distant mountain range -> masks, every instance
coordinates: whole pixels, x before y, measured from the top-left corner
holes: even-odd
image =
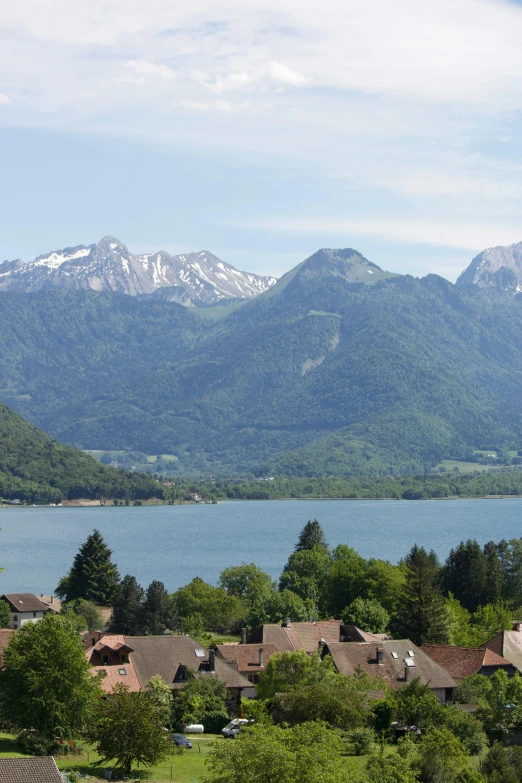
[[[517,450],[522,448],[522,309],[520,258],[522,244],[480,253],[454,285],[434,274],[419,278],[385,272],[353,249],[320,250],[256,296],[245,293],[244,300],[229,308],[226,294],[202,307],[182,307],[169,296],[177,286],[164,286],[153,296],[126,296],[112,290],[67,290],[53,283],[28,294],[10,288],[0,293],[0,399],[60,440],[82,448],[175,455],[174,468],[181,473],[327,475],[419,472],[434,466],[442,458],[463,457],[475,450]]]
[[[275,283],[276,279],[239,271],[207,251],[203,251],[174,256],[162,251],[141,255],[134,255],[118,240],[109,236],[104,238],[97,244],[86,246],[82,245],[51,252],[40,256],[30,263],[25,263],[20,260],[6,261],[0,265],[0,290],[12,290],[26,293],[57,288],[73,290],[113,291],[133,296],[156,294],[188,306],[215,303],[225,299],[236,298],[240,299],[251,298],[266,290]]]

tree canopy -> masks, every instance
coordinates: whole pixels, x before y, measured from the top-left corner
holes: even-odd
[[[56,589],[56,594],[67,602],[77,599],[83,599],[102,606],[111,606],[117,590],[120,580],[118,569],[111,561],[112,551],[107,547],[99,530],[95,529],[82,546],[74,559],[73,566],[67,575],[61,579]]]

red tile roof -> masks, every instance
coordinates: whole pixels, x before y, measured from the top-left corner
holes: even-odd
[[[478,673],[485,666],[501,668],[512,667],[512,663],[488,648],[472,648],[444,645],[424,644],[421,649],[435,661],[450,673],[452,677],[459,679]]]
[[[268,643],[252,644],[232,644],[221,644],[216,646],[216,652],[225,662],[237,664],[237,670],[242,674],[254,673],[262,671],[266,666],[269,659],[274,653],[278,652],[276,645]],[[259,664],[259,651],[263,649],[263,668]]]
[[[101,686],[103,691],[107,693],[111,692],[116,684],[120,683],[124,685],[132,692],[136,692],[141,690],[140,684],[133,664],[132,662],[119,665],[101,666],[93,666],[92,671],[96,674],[101,674]]]
[[[303,649],[310,652],[318,648],[319,642],[323,639],[327,644],[340,642],[342,622],[334,620],[329,621],[307,622],[292,622],[290,627],[278,624],[266,624],[252,633],[248,639],[248,643],[270,643],[275,645],[279,651]]]

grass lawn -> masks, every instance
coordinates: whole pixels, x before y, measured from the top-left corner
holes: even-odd
[[[140,780],[152,783],[203,783],[208,773],[205,761],[214,742],[231,742],[215,735],[192,735],[193,748],[170,756],[166,761],[151,768],[134,768],[130,781]],[[78,744],[83,750],[82,756],[74,757],[54,756],[58,766],[61,771],[75,770],[83,774],[89,775],[92,783],[101,778],[103,769],[114,767],[112,763],[103,766],[99,764],[99,757],[92,746]],[[0,733],[0,758],[21,756],[25,755],[16,742],[13,734]],[[347,772],[356,772],[364,769],[369,756],[346,756],[345,760]],[[386,756],[395,753],[395,747],[387,747]]]

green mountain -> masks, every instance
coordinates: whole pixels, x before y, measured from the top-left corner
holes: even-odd
[[[371,474],[420,471],[445,458],[463,456],[475,449],[517,449],[522,447],[522,304],[516,296],[495,287],[455,286],[434,274],[421,279],[387,273],[352,249],[319,251],[282,278],[268,291],[240,306],[193,311],[170,301],[142,301],[116,294],[77,293],[0,294],[0,321],[4,337],[0,350],[0,397],[58,439],[83,448],[177,455],[176,470],[187,473],[281,472],[296,475]]]
[[[107,498],[144,499],[162,495],[162,487],[149,476],[129,473],[100,465],[97,461],[78,450],[59,443],[42,432],[4,405],[0,403],[0,499],[18,499],[30,502],[59,502],[66,499],[89,498]]]

